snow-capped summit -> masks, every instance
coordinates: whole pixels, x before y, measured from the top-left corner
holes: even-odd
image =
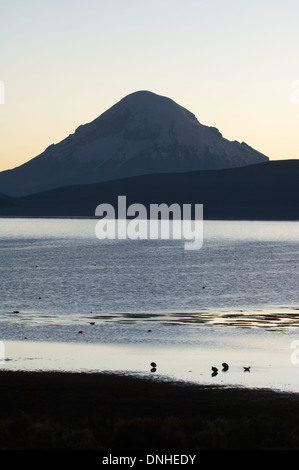
[[[67,185],[92,183],[151,173],[180,172],[238,167],[261,163],[269,159],[244,143],[232,142],[224,138],[216,128],[202,125],[192,113],[168,98],[148,91],[137,91],[125,97],[90,123],[78,127],[75,132],[57,144],[52,144],[41,154],[17,168],[0,173],[0,191],[9,195],[23,195]]]

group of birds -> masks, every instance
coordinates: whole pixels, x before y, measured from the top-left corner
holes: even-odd
[[[218,368],[214,366],[212,366],[212,376],[216,376],[218,373]],[[222,363],[222,371],[225,372],[229,369],[229,367],[227,363]],[[250,366],[243,367],[245,373],[246,372],[250,372]]]
[[[157,364],[155,362],[151,362],[151,372],[155,372],[157,368]],[[218,373],[218,368],[214,366],[212,366],[212,376],[216,376]],[[222,363],[222,371],[225,372],[229,369],[229,367],[227,363]],[[245,373],[246,372],[250,372],[250,366],[248,367],[243,367]]]

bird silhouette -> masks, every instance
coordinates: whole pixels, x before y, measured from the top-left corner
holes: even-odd
[[[212,371],[212,376],[216,376],[218,373],[218,368],[213,366],[211,367],[213,368],[211,368],[213,372]]]
[[[243,367],[245,373],[246,372],[250,372],[250,366],[248,367]]]
[[[226,363],[222,363],[223,370],[222,368],[223,371],[227,371],[229,368],[228,364]]]

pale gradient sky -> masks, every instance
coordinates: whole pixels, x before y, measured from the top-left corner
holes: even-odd
[[[155,0],[149,1],[137,0],[2,0],[0,4],[0,80],[5,84],[5,103],[0,105],[0,171],[20,165],[42,152],[48,145],[58,142],[75,131],[78,126],[91,121],[129,93],[144,89],[169,97],[195,114],[200,123],[217,127],[226,139],[245,142],[273,159],[299,158],[298,124],[299,118],[299,87],[293,103],[291,83],[299,79],[299,4],[298,0],[210,0]]]

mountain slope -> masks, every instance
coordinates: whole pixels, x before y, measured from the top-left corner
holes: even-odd
[[[117,209],[117,197],[124,194],[127,198],[127,206],[134,203],[143,203],[149,211],[149,204],[156,204],[165,203],[169,205],[173,203],[184,204],[204,204],[204,219],[275,220],[299,220],[299,191],[298,187],[299,171],[299,160],[288,161],[274,161],[240,168],[220,170],[209,170],[186,173],[160,174],[146,175],[94,184],[64,187],[20,198],[8,198],[14,200],[14,205],[0,206],[0,215],[37,216],[72,216],[93,217],[98,204],[110,203]]]
[[[180,106],[170,99],[147,91],[140,91],[128,95],[93,121],[78,127],[75,133],[55,145],[51,145],[41,154],[24,164],[12,170],[8,170],[0,173],[0,191],[11,196],[20,196],[67,185],[93,183],[138,175],[168,172],[182,172],[239,167],[263,162],[269,159],[246,144],[226,140],[216,128],[202,125],[191,112]]]

